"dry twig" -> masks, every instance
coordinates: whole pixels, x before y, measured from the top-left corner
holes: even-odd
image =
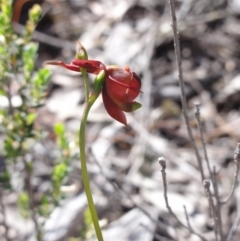
[[[201,141],[203,147],[204,155],[207,166],[211,179],[212,181],[212,172],[210,166],[209,159],[207,154],[206,145],[203,135],[203,129],[201,121],[200,105],[199,103],[195,103],[195,115],[197,122],[200,135]]]
[[[231,190],[229,194],[221,203],[221,205],[225,204],[229,201],[233,194],[236,188],[238,180],[239,167],[240,159],[240,143],[238,143],[236,148],[234,156],[235,170],[234,175],[234,179]]]
[[[200,238],[201,240],[206,241],[207,241],[207,239],[201,235],[196,232],[192,227],[187,226],[181,222],[177,216],[173,211],[170,205],[168,199],[167,190],[167,186],[166,169],[166,162],[164,158],[163,157],[159,157],[161,158],[158,158],[159,163],[162,168],[161,170],[162,174],[163,183],[164,191],[164,197],[165,203],[169,213],[175,218],[178,224],[179,224],[188,230],[189,230],[190,233],[194,234]],[[218,241],[217,239],[216,241]]]
[[[221,203],[219,195],[218,188],[217,175],[215,167],[213,167],[213,173],[210,167],[209,158],[208,158],[206,146],[203,135],[203,129],[201,121],[200,106],[198,103],[195,103],[195,114],[197,121],[200,135],[201,141],[203,147],[204,155],[207,165],[208,170],[209,172],[210,178],[213,184],[213,192],[214,190],[213,197],[214,195],[216,202],[216,206],[209,198],[210,208],[211,206],[212,210],[215,210],[212,214],[217,216],[213,216],[215,223],[214,222],[215,227],[218,231],[220,236],[220,240],[223,240],[223,229],[222,225],[221,208]],[[209,189],[209,193],[205,186],[207,184],[205,181],[204,186],[208,197],[208,199],[211,194]],[[216,234],[216,229],[215,231],[215,236]]]
[[[234,156],[234,160],[236,167],[235,176],[233,186],[231,191],[229,195],[226,199],[226,201],[228,201],[232,195],[236,187],[239,167],[240,159],[240,143],[238,143],[236,148]],[[231,228],[227,238],[227,241],[229,241],[231,240],[239,225],[240,221],[240,216],[239,199],[237,203],[238,209],[237,216]],[[223,204],[226,202],[222,202]]]
[[[222,220],[221,213],[221,203],[218,190],[218,185],[217,174],[215,166],[213,168],[212,183],[213,181],[214,196],[216,201],[215,208],[215,214],[214,219],[216,220],[216,224],[219,232],[220,238],[221,241],[225,240],[224,239],[223,234]]]
[[[181,92],[182,111],[186,123],[188,134],[191,142],[192,142],[195,153],[197,160],[202,181],[209,201],[214,223],[214,229],[216,241],[220,238],[221,241],[225,240],[224,239],[222,223],[221,212],[221,205],[229,200],[233,194],[237,183],[238,168],[239,169],[238,165],[235,161],[235,172],[234,177],[235,175],[233,186],[229,195],[222,203],[220,200],[218,189],[217,177],[216,171],[214,166],[213,173],[211,170],[207,153],[206,147],[203,136],[202,126],[200,120],[200,114],[199,105],[196,105],[196,112],[195,112],[198,123],[202,143],[205,157],[207,164],[208,169],[213,186],[214,193],[212,197],[210,190],[210,181],[205,179],[205,177],[202,165],[202,161],[195,141],[193,137],[192,131],[190,126],[187,106],[184,87],[182,67],[181,58],[179,36],[175,11],[175,0],[169,0],[171,12],[172,20],[173,33],[175,54],[176,56],[177,66],[179,81]],[[178,218],[172,212],[171,208],[168,203],[168,200],[166,194],[164,194],[166,205],[170,213],[178,220]],[[213,196],[214,196],[216,202],[214,205]],[[163,177],[164,182],[167,182],[164,179],[164,172]],[[240,144],[238,144],[239,150],[240,148]],[[163,170],[167,167],[163,166]],[[164,184],[164,188],[166,188],[166,184]],[[189,227],[189,222],[187,219],[188,225]]]
[[[185,121],[186,124],[189,137],[194,149],[198,164],[201,176],[202,182],[205,178],[205,177],[202,166],[202,161],[199,152],[197,148],[196,143],[193,137],[192,131],[190,126],[190,122],[189,118],[187,105],[186,101],[186,97],[184,84],[183,77],[182,66],[180,48],[179,35],[175,10],[175,0],[169,0],[171,12],[172,20],[173,36],[174,42],[175,56],[176,56],[178,75],[180,88],[181,92],[181,96],[182,110]]]
[[[210,206],[211,210],[211,212],[213,219],[214,230],[216,241],[218,241],[218,234],[217,221],[215,217],[216,217],[216,212],[215,208],[214,203],[211,192],[210,191],[210,181],[208,180],[204,180],[203,183],[204,188],[209,201]]]

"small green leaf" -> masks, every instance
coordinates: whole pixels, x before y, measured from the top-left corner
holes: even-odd
[[[65,128],[63,123],[56,123],[54,126],[54,132],[58,137],[62,137],[63,136],[65,132]]]
[[[57,165],[54,168],[52,176],[53,180],[55,183],[56,184],[60,184],[63,180],[67,172],[67,167],[65,163],[61,163]]]
[[[37,114],[35,113],[31,113],[27,115],[27,124],[29,125],[33,124],[33,123],[35,120],[37,116]]]
[[[134,111],[142,107],[142,105],[141,104],[137,102],[133,102],[132,105],[132,111]]]
[[[29,201],[29,197],[27,193],[26,192],[22,192],[18,197],[18,198],[17,202],[21,212],[22,216],[26,218],[29,216],[29,207],[30,209]]]

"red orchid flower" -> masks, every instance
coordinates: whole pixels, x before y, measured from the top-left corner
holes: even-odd
[[[134,71],[132,73],[129,67],[120,68],[114,65],[106,67],[104,64],[99,61],[94,60],[90,60],[74,59],[69,65],[61,61],[50,61],[45,64],[54,65],[59,65],[73,71],[79,72],[80,68],[85,68],[88,73],[98,74],[101,70],[105,70],[105,80],[102,87],[102,96],[104,105],[109,115],[113,118],[125,125],[127,125],[126,115],[122,112],[131,112],[141,107],[140,103],[133,101],[139,95],[141,86],[141,81]]]

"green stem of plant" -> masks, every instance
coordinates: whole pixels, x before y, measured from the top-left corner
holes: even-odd
[[[82,74],[84,82],[85,94],[85,99],[86,103],[88,102],[89,98],[89,87],[87,75],[86,69],[82,68],[80,68],[80,70]]]
[[[101,228],[100,228],[97,214],[93,199],[91,190],[90,185],[87,167],[86,153],[85,150],[85,139],[86,125],[89,112],[92,106],[98,97],[99,93],[92,94],[90,97],[89,92],[89,87],[87,74],[86,69],[82,68],[80,68],[80,70],[82,74],[84,82],[85,94],[85,100],[86,102],[80,125],[79,140],[80,157],[81,167],[82,177],[85,191],[92,220],[95,230],[98,241],[103,241],[103,237],[102,235]]]
[[[95,101],[97,99],[98,95],[93,95],[90,97],[88,97],[88,101],[86,103],[85,107],[81,121],[80,127],[79,140],[80,155],[81,169],[83,182],[85,191],[87,198],[88,203],[90,212],[91,214],[92,220],[95,230],[98,241],[103,241],[103,237],[102,235],[101,228],[100,228],[97,214],[95,206],[93,200],[90,186],[88,173],[87,168],[86,156],[85,149],[85,133],[86,125],[88,114],[91,108],[91,107]]]

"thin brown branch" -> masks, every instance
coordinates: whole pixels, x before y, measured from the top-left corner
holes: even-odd
[[[237,205],[237,215],[233,224],[231,228],[226,241],[231,241],[233,236],[237,230],[240,223],[240,201],[238,198]]]
[[[209,159],[207,154],[206,145],[203,134],[203,129],[201,120],[200,105],[199,103],[195,103],[195,115],[197,122],[200,135],[202,146],[204,151],[204,155],[207,166],[209,173],[209,174],[212,180],[212,171],[211,171]]]
[[[186,97],[184,84],[183,77],[182,66],[180,48],[179,35],[175,10],[175,0],[169,0],[171,12],[172,20],[173,36],[174,42],[174,46],[178,72],[179,82],[181,92],[181,96],[182,110],[185,121],[187,128],[188,133],[190,140],[191,144],[192,143],[197,160],[201,176],[202,182],[205,178],[205,176],[203,171],[202,162],[196,143],[193,137],[192,131],[190,126],[190,122],[189,118],[187,105],[186,101]]]
[[[181,222],[177,216],[173,211],[170,205],[168,200],[167,187],[166,169],[166,162],[164,158],[162,157],[161,156],[158,160],[161,167],[162,178],[163,182],[164,192],[164,198],[166,207],[170,215],[172,215],[175,219],[179,225],[183,226],[185,228],[191,233],[197,236],[204,241],[207,241],[207,239],[201,235],[191,228],[190,228]],[[218,241],[217,239],[216,241]]]
[[[204,180],[203,183],[204,188],[210,204],[211,212],[213,219],[214,230],[216,241],[220,240],[218,238],[218,231],[216,219],[215,216],[216,218],[216,212],[213,200],[212,195],[210,191],[210,181],[208,180]]]
[[[229,241],[231,240],[239,225],[240,221],[240,209],[239,200],[237,200],[237,216],[231,228],[227,238],[227,241]],[[240,143],[238,143],[234,154],[234,159],[237,171],[239,169],[240,157]],[[231,196],[229,195],[226,200],[227,202],[229,196],[229,200],[232,195],[236,187],[235,180],[231,191],[231,193],[230,191]],[[237,184],[237,177],[238,171],[234,173],[236,174],[235,178]]]
[[[240,212],[239,210],[236,218],[231,228],[226,241],[231,241],[233,236],[235,233],[239,225],[240,221]]]
[[[215,216],[217,226],[219,231],[220,239],[222,241],[224,240],[223,229],[222,225],[221,208],[221,203],[218,190],[218,187],[217,174],[215,166],[213,168],[213,182],[214,192],[214,196],[216,200],[215,211],[216,209],[216,218]]]
[[[213,189],[214,193],[213,196],[215,197],[216,203],[215,207],[216,213],[216,217],[212,217],[216,220],[216,224],[219,231],[220,239],[221,240],[223,240],[223,229],[222,225],[221,208],[221,203],[218,190],[217,175],[215,167],[214,168],[213,173],[210,167],[209,159],[207,153],[206,146],[203,135],[203,129],[201,121],[200,106],[198,103],[195,103],[195,114],[197,121],[200,135],[201,141],[203,147],[205,160],[206,160],[207,166],[209,172],[210,178],[213,184]],[[211,206],[211,201],[210,204]]]
[[[222,201],[221,200],[221,205],[223,205],[227,203],[233,195],[237,185],[238,181],[239,166],[240,160],[240,143],[238,143],[236,148],[234,156],[235,170],[234,175],[234,179],[231,190],[227,197]]]

